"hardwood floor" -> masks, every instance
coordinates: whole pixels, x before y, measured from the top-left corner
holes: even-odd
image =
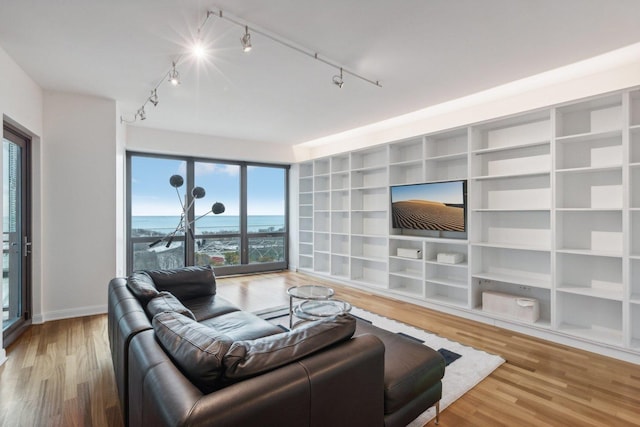
[[[440,426],[640,426],[640,366],[631,364],[433,311],[414,305],[377,296],[366,292],[295,273],[273,273],[218,279],[218,294],[251,311],[288,304],[286,289],[291,286],[310,283],[329,284],[336,290],[337,296],[361,308],[428,330],[470,346],[500,355],[507,361],[486,379],[442,412]],[[122,426],[113,376],[106,327],[106,315],[100,315],[35,325],[7,349],[9,359],[0,369],[0,426]]]
[[[116,389],[108,341],[106,315],[93,316],[49,322],[39,325],[33,325],[7,349],[8,360],[0,369],[0,426],[104,426],[117,427],[123,425]]]

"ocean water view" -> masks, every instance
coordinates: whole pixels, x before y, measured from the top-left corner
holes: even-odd
[[[240,229],[240,218],[236,215],[212,215],[210,214],[198,220],[195,224],[195,230],[197,234],[208,234],[237,233]],[[135,230],[134,235],[142,235],[150,232],[166,234],[173,231],[179,223],[180,216],[132,216],[132,229]],[[247,218],[247,223],[248,232],[258,232],[283,231],[285,226],[285,220],[283,215],[249,215]]]
[[[133,244],[133,254],[134,270],[177,268],[184,265],[184,242],[179,239],[170,241],[165,238],[161,244],[149,245],[152,240],[165,237],[174,231],[180,220],[180,216],[132,216],[132,237],[153,237],[154,239]],[[195,241],[195,265],[227,266],[240,264],[240,250],[241,240],[239,236],[227,237],[223,234],[240,233],[239,216],[229,215],[207,215],[196,222],[195,232],[198,236]],[[285,260],[285,240],[283,235],[253,237],[249,236],[247,244],[249,263],[261,263]],[[285,226],[284,215],[248,215],[248,233],[283,232]]]

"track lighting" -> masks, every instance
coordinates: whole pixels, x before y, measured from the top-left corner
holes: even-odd
[[[174,86],[180,85],[180,76],[176,68],[176,61],[173,61],[171,68],[160,80],[152,90],[150,95],[142,105],[136,112],[132,120],[128,120],[122,116],[120,118],[120,123],[133,123],[139,120],[146,120],[146,115],[145,106],[150,102],[154,107],[158,105],[159,99],[157,92],[158,87],[166,80],[167,81]]]
[[[245,33],[243,37],[241,38],[241,42],[243,49],[244,52],[248,52],[251,51],[252,47],[251,40],[251,34],[249,33],[248,26],[245,26]]]
[[[172,64],[172,68],[169,73],[168,77],[169,81],[173,86],[177,86],[181,83],[180,79],[180,75],[176,69],[176,64],[174,61]]]
[[[359,79],[367,82],[378,87],[382,87],[379,81],[370,79],[351,71],[344,69],[332,61],[325,58],[320,57],[318,53],[303,47],[296,43],[286,39],[273,33],[257,29],[252,25],[252,33],[256,33],[298,53],[308,56],[340,71],[340,76],[334,76],[333,81],[338,87],[343,87],[343,72]],[[219,18],[245,28],[245,33],[241,40],[244,52],[248,52],[251,48],[251,35],[248,28],[248,22],[242,20],[223,13],[219,8],[218,10],[208,10],[206,17],[199,30],[203,28],[211,16]]]
[[[144,108],[144,106],[143,106],[137,111],[136,116],[138,118],[142,121],[146,119],[146,114]]]
[[[334,84],[340,88],[342,88],[344,84],[343,77],[343,70],[344,69],[340,68],[340,75],[334,75],[332,80]]]
[[[342,67],[334,62],[321,56],[317,53],[294,42],[286,39],[273,33],[258,29],[252,25],[252,33],[257,34],[293,51],[300,53],[325,64],[339,71],[339,75],[334,75],[331,82],[340,88],[344,86],[344,73],[381,88],[382,86],[379,81],[370,79]],[[224,14],[222,10],[208,10],[205,18],[197,30],[197,36],[192,49],[193,54],[199,59],[204,58],[207,53],[201,34],[210,17],[213,16],[227,21],[239,26],[244,27],[245,31],[240,40],[244,52],[248,52],[252,49],[251,34],[249,31],[249,23],[240,19]],[[151,92],[151,94],[138,110],[132,120],[128,120],[121,116],[120,119],[121,123],[132,123],[138,120],[146,120],[145,105],[149,102],[157,107],[158,101],[157,88],[166,81],[173,86],[177,86],[181,84],[180,75],[176,68],[176,64],[181,63],[182,55],[173,61],[171,68],[161,79]]]
[[[159,101],[157,93],[157,89],[153,89],[151,92],[151,96],[149,98],[149,102],[151,102],[155,108],[157,105]]]

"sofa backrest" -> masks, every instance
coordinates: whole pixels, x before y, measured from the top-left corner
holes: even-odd
[[[239,380],[260,374],[300,359],[334,344],[351,338],[355,332],[356,324],[356,319],[346,313],[334,317],[309,323],[287,332],[256,339],[239,341],[234,342],[224,357],[225,377],[230,380]]]
[[[214,329],[176,312],[163,312],[156,315],[152,322],[156,337],[163,348],[188,379],[204,393],[208,393],[216,389],[223,372],[223,358],[232,343],[231,339]]]
[[[212,327],[201,324],[179,313],[173,312],[162,312],[155,316],[152,323],[157,339],[162,347],[189,380],[205,394],[235,382],[264,373],[301,359],[334,344],[351,338],[355,331],[357,321],[351,316],[346,314],[310,323],[294,330],[251,340],[233,341]]]
[[[216,294],[216,284],[214,272],[212,266],[198,266],[196,267],[186,267],[174,269],[162,270],[148,270],[144,272],[152,279],[157,291],[168,291],[180,300],[188,299]]]

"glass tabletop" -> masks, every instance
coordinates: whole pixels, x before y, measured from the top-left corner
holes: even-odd
[[[329,298],[334,295],[334,290],[328,287],[316,285],[304,285],[292,287],[287,290],[288,295],[297,298],[311,300],[324,300]]]
[[[348,313],[351,309],[351,305],[345,301],[330,299],[329,300],[319,301],[313,301],[311,300],[305,301],[298,305],[295,312],[296,316],[303,319],[313,320],[339,315],[337,314]]]

